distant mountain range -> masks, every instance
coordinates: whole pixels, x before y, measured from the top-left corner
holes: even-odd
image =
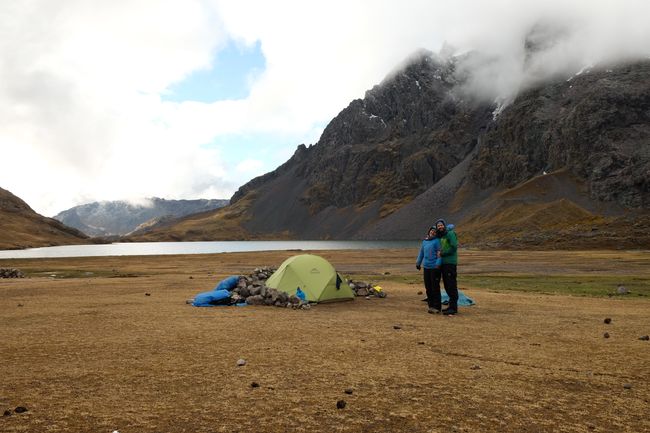
[[[5,189],[0,188],[0,249],[15,249],[33,247],[42,247],[46,246],[90,243],[88,236],[77,230],[66,226],[57,220],[45,217],[35,212],[22,200]]]
[[[225,200],[180,201],[152,199],[151,206],[137,206],[122,202],[91,203],[62,212],[56,218],[93,236],[127,235],[119,238],[126,241],[182,241],[256,239],[419,239],[437,218],[442,217],[456,224],[461,244],[495,248],[648,248],[650,244],[650,59],[615,65],[597,65],[574,75],[557,76],[524,89],[510,102],[478,100],[467,88],[472,76],[466,64],[484,61],[477,53],[444,58],[422,50],[366,93],[363,99],[354,100],[328,124],[318,142],[312,146],[299,145],[293,156],[280,167],[241,186],[225,207]],[[7,191],[2,190],[0,247],[89,242],[82,233],[40,216]],[[19,243],[11,233],[27,235]]]
[[[168,200],[160,198],[147,199],[141,204],[135,204],[125,201],[109,201],[95,202],[73,207],[58,214],[53,218],[69,226],[75,228],[90,236],[96,237],[119,236],[140,230],[145,231],[159,225],[163,225],[183,216],[217,209],[228,204],[229,200],[212,199],[182,200]]]
[[[507,105],[477,99],[465,90],[471,77],[465,64],[478,61],[475,53],[445,59],[423,50],[365,94],[365,98],[355,100],[329,123],[317,144],[310,146],[300,145],[292,157],[280,167],[243,185],[234,195],[229,206],[129,237],[133,240],[187,240],[277,238],[326,239],[419,239],[438,216],[457,224],[461,240],[467,244],[501,247],[585,248],[647,248],[650,244],[650,60],[593,67],[573,76],[559,76],[523,91]]]

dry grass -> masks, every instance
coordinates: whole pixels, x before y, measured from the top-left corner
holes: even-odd
[[[19,267],[33,276],[24,280],[0,280],[0,323],[3,329],[0,356],[0,410],[26,405],[28,412],[0,418],[0,432],[86,431],[95,432],[392,432],[484,431],[489,432],[649,432],[648,403],[650,396],[650,343],[637,338],[650,333],[649,299],[624,300],[493,291],[468,287],[465,292],[479,303],[453,318],[427,315],[416,285],[381,280],[413,275],[414,251],[387,250],[322,252],[344,274],[374,275],[389,294],[388,298],[319,305],[305,312],[267,307],[222,307],[199,309],[185,305],[185,300],[231,274],[248,272],[255,266],[278,264],[293,252],[244,253],[215,255],[0,261],[0,267]],[[463,274],[476,276],[510,272],[545,275],[634,275],[646,278],[650,275],[650,252],[493,253],[465,251],[461,256]],[[339,398],[348,401],[344,410],[335,409]],[[249,362],[243,368],[235,365],[240,357]],[[612,324],[603,324],[604,317],[612,317]]]

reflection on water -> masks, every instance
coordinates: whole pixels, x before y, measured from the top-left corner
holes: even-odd
[[[13,258],[43,258],[74,257],[148,255],[197,254],[203,254],[233,252],[267,251],[284,250],[333,250],[356,249],[409,248],[418,248],[421,241],[213,241],[211,242],[163,242],[141,243],[120,243],[96,245],[77,245],[35,248],[23,250],[12,250],[0,251],[0,259]]]

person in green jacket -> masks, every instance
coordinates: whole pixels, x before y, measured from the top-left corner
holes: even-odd
[[[446,315],[454,315],[458,313],[457,267],[458,259],[457,251],[458,247],[458,241],[455,231],[448,229],[444,219],[438,219],[435,224],[436,230],[436,235],[440,240],[441,245],[440,256],[442,260],[441,272],[437,274],[437,280],[435,284],[438,288],[440,284],[440,275],[443,281],[445,290],[449,297],[449,306],[441,312]]]

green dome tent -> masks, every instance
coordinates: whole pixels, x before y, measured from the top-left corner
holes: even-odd
[[[308,301],[313,302],[327,302],[343,300],[350,300],[354,298],[354,294],[349,286],[343,283],[333,266],[325,259],[315,255],[305,254],[291,257],[284,261],[278,269],[266,282],[266,286],[283,291],[291,295],[295,295],[298,287],[304,292]]]

